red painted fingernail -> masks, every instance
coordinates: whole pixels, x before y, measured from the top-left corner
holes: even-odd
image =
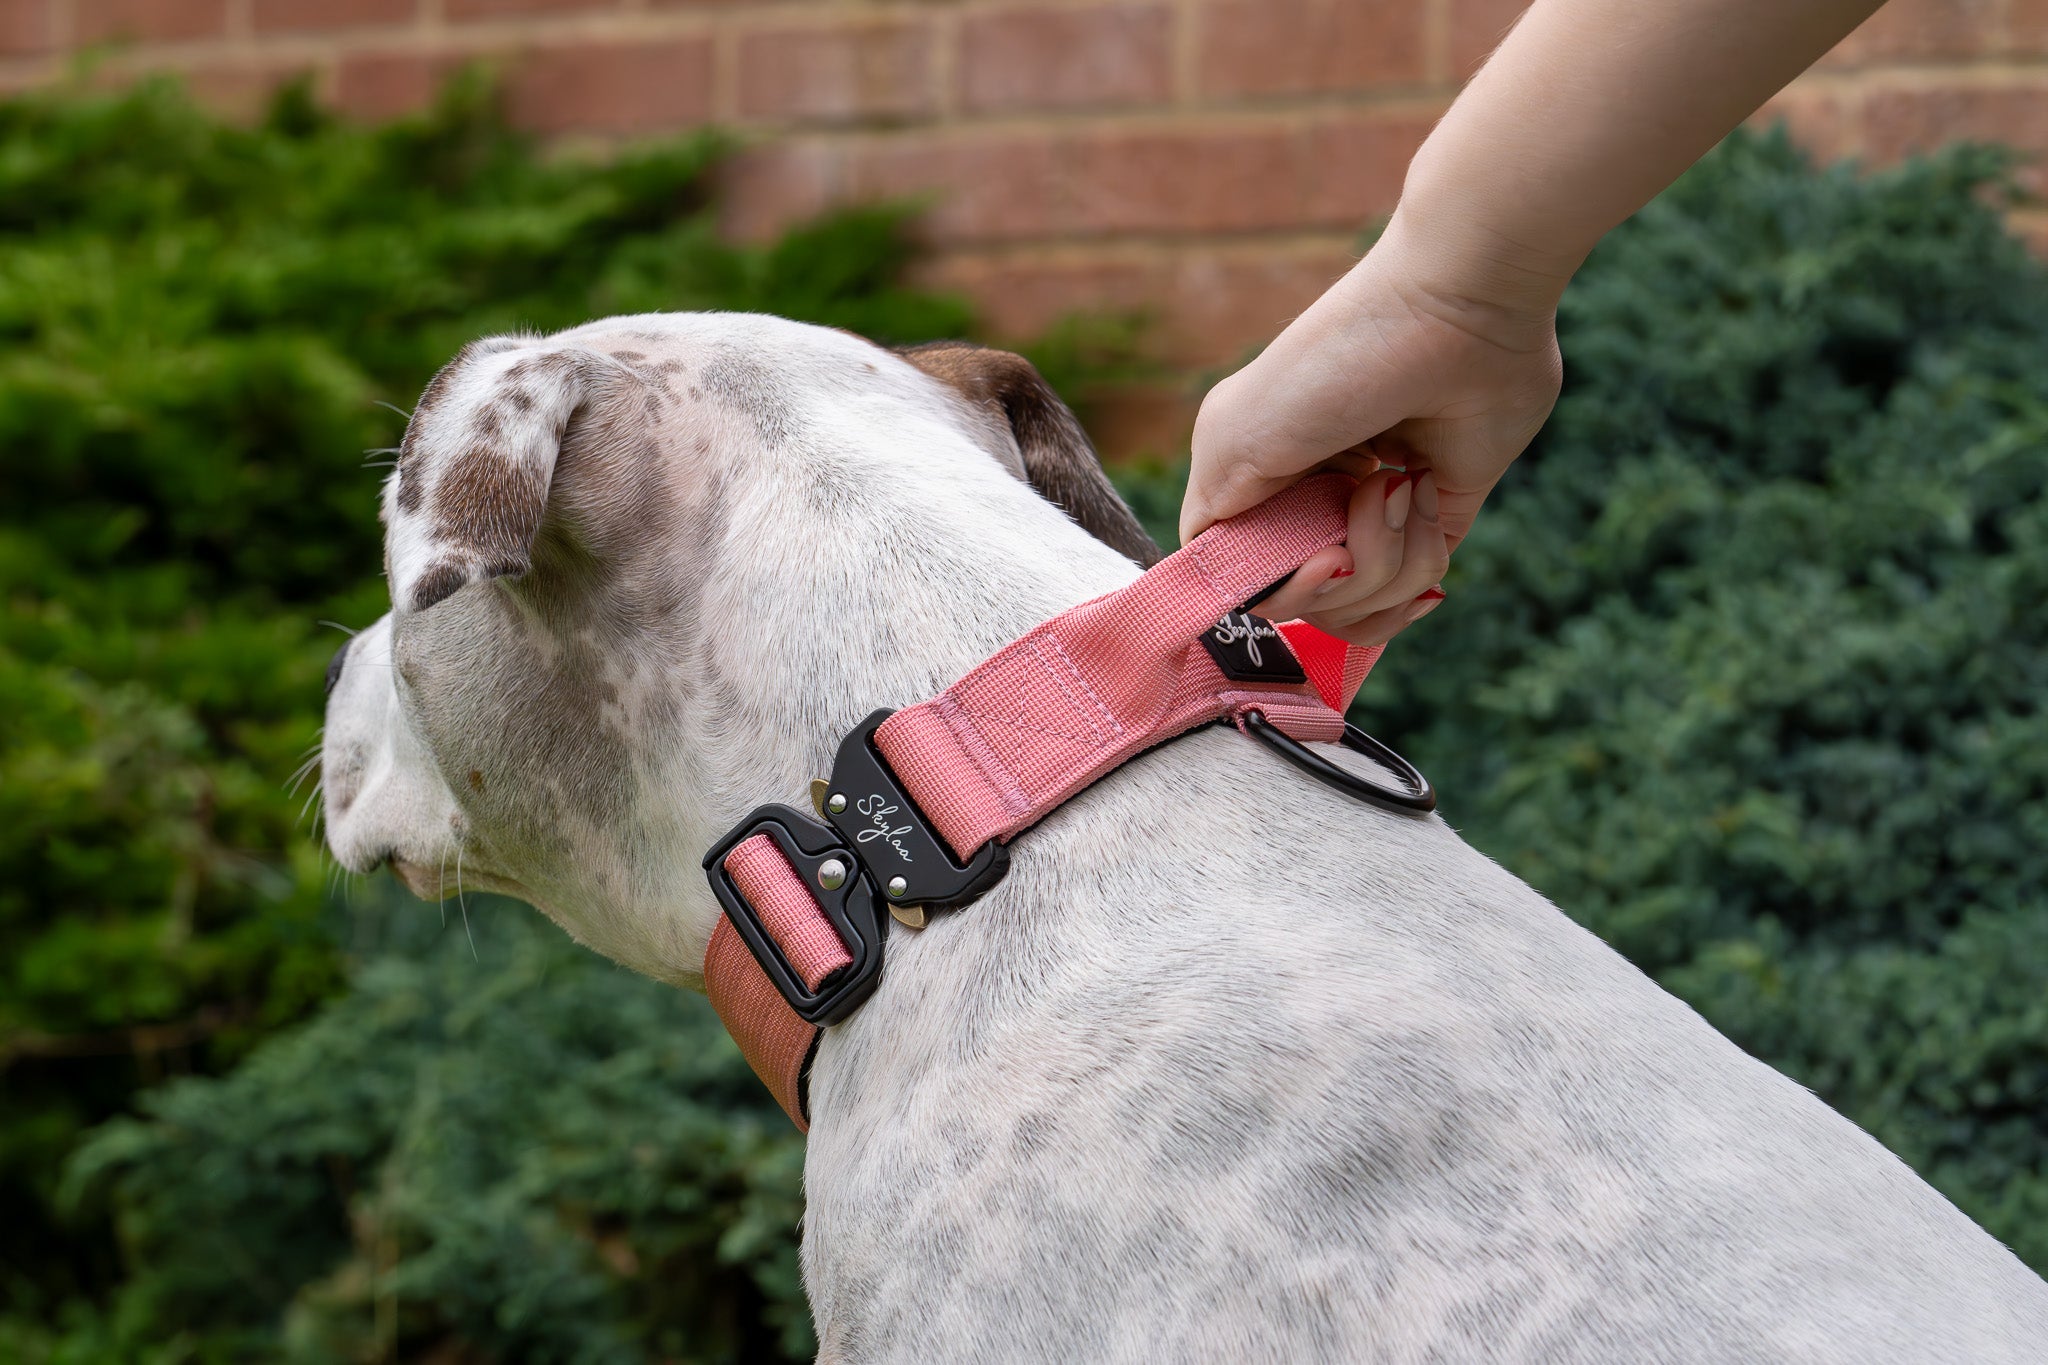
[[[1416,601],[1436,601],[1444,599],[1446,594],[1440,586],[1433,586],[1417,596]]]
[[[1341,569],[1334,572],[1329,576],[1331,581],[1348,578],[1354,576],[1355,570],[1349,569]]]
[[[1402,472],[1394,472],[1387,481],[1384,490],[1385,497],[1391,497],[1394,493],[1409,476]]]

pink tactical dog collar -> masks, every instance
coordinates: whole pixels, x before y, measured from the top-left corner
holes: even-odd
[[[1273,628],[1245,611],[1317,551],[1345,539],[1351,478],[1326,474],[1306,481],[1250,511],[1213,526],[1124,588],[1074,607],[1015,640],[930,701],[893,713],[879,711],[848,736],[813,815],[787,806],[760,807],[706,855],[705,866],[726,913],[714,930],[704,967],[709,998],[755,1071],[800,1129],[807,1129],[804,1075],[822,1029],[857,1008],[878,980],[887,907],[957,908],[989,889],[1007,868],[1007,841],[1123,762],[1202,723],[1223,719],[1297,741],[1345,739],[1344,713],[1382,649],[1352,647],[1297,620]],[[1434,803],[1425,781],[1395,758],[1417,790],[1398,804],[1425,811]]]

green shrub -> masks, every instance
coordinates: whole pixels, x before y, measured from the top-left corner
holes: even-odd
[[[429,1357],[444,1349],[464,1358],[574,1363],[805,1358],[814,1348],[795,1261],[802,1140],[751,1074],[705,1002],[602,962],[523,906],[480,896],[459,909],[471,931],[436,932],[435,919],[385,878],[350,914],[352,937],[373,939],[349,993],[310,1022],[262,1048],[225,1079],[177,1083],[143,1097],[144,1117],[101,1127],[71,1171],[76,1186],[110,1195],[122,1211],[123,1242],[138,1267],[101,1332],[110,1355],[166,1340],[220,1356],[345,1362]]]
[[[0,1295],[24,1323],[121,1273],[104,1222],[60,1228],[50,1209],[60,1160],[86,1126],[126,1109],[136,1087],[190,1071],[215,1072],[340,988],[347,963],[324,924],[320,858],[285,782],[318,727],[323,665],[339,639],[320,620],[362,623],[383,610],[375,466],[400,439],[405,407],[460,343],[489,331],[556,328],[607,314],[686,308],[761,309],[843,326],[891,342],[962,333],[972,321],[959,302],[898,287],[908,252],[894,212],[844,213],[756,250],[721,243],[707,205],[715,140],[663,143],[597,163],[545,159],[498,121],[483,87],[462,84],[429,116],[370,131],[335,122],[289,91],[259,128],[234,129],[199,113],[175,88],[157,83],[117,97],[41,96],[0,103],[0,597]],[[147,1275],[148,1320],[240,1322],[247,1300]],[[241,1227],[249,1258],[288,1281],[310,1263],[265,1241],[280,1225],[274,1216]]]

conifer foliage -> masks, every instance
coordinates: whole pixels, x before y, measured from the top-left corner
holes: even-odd
[[[345,1299],[323,1247],[354,1229],[401,1226],[358,1207],[389,1192],[393,1111],[365,1101],[328,1114],[324,1101],[381,1090],[328,1056],[264,1115],[215,1112],[253,1084],[173,1086],[158,1111],[171,1135],[195,1105],[220,1125],[198,1149],[107,1137],[161,1197],[161,1218],[130,1202],[117,1246],[99,1201],[58,1217],[59,1165],[87,1126],[127,1110],[138,1087],[225,1068],[359,976],[349,1009],[369,1009],[389,973],[346,951],[358,930],[327,922],[321,856],[286,781],[318,731],[323,666],[340,639],[321,620],[363,625],[384,609],[375,493],[410,406],[433,371],[471,337],[655,309],[748,308],[830,323],[893,343],[962,333],[971,321],[959,302],[898,285],[908,249],[894,212],[845,213],[757,249],[723,244],[711,218],[712,139],[659,143],[595,162],[546,157],[497,119],[489,90],[466,82],[427,116],[371,130],[344,124],[288,91],[258,128],[224,126],[163,83],[113,97],[68,93],[0,103],[0,902],[0,1358],[34,1357],[43,1327],[132,1271],[118,1320],[180,1361],[223,1341],[269,1342],[305,1280]],[[404,1088],[435,1031],[401,1032],[352,1059],[395,1068],[381,1083]],[[312,1218],[292,1162],[302,1149],[328,1196]],[[593,1306],[550,1327],[578,1340]],[[459,1198],[471,1227],[498,1214]],[[83,1359],[117,1358],[96,1336]],[[685,1014],[671,1042],[700,1037]],[[511,1297],[475,1311],[514,1315]]]

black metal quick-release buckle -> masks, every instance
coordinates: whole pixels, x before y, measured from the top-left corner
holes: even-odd
[[[873,743],[873,733],[894,711],[876,710],[845,737],[818,804],[827,824],[784,804],[759,806],[707,853],[703,863],[715,895],[727,917],[771,981],[800,1018],[819,1027],[839,1022],[866,1000],[880,980],[887,920],[883,905],[958,908],[985,893],[1005,876],[1009,863],[1007,847],[990,839],[963,865],[903,789]],[[812,989],[806,986],[724,867],[726,857],[739,843],[756,834],[767,834],[790,862],[854,960]]]
[[[774,804],[758,807],[709,851],[703,862],[714,894],[732,925],[770,980],[801,1019],[820,1026],[836,1023],[863,1002],[877,985],[883,958],[885,924],[871,883],[860,873],[854,857],[835,831],[791,806]],[[795,870],[852,957],[851,963],[823,979],[815,990],[809,989],[732,879],[724,860],[738,844],[759,833],[768,835]]]

